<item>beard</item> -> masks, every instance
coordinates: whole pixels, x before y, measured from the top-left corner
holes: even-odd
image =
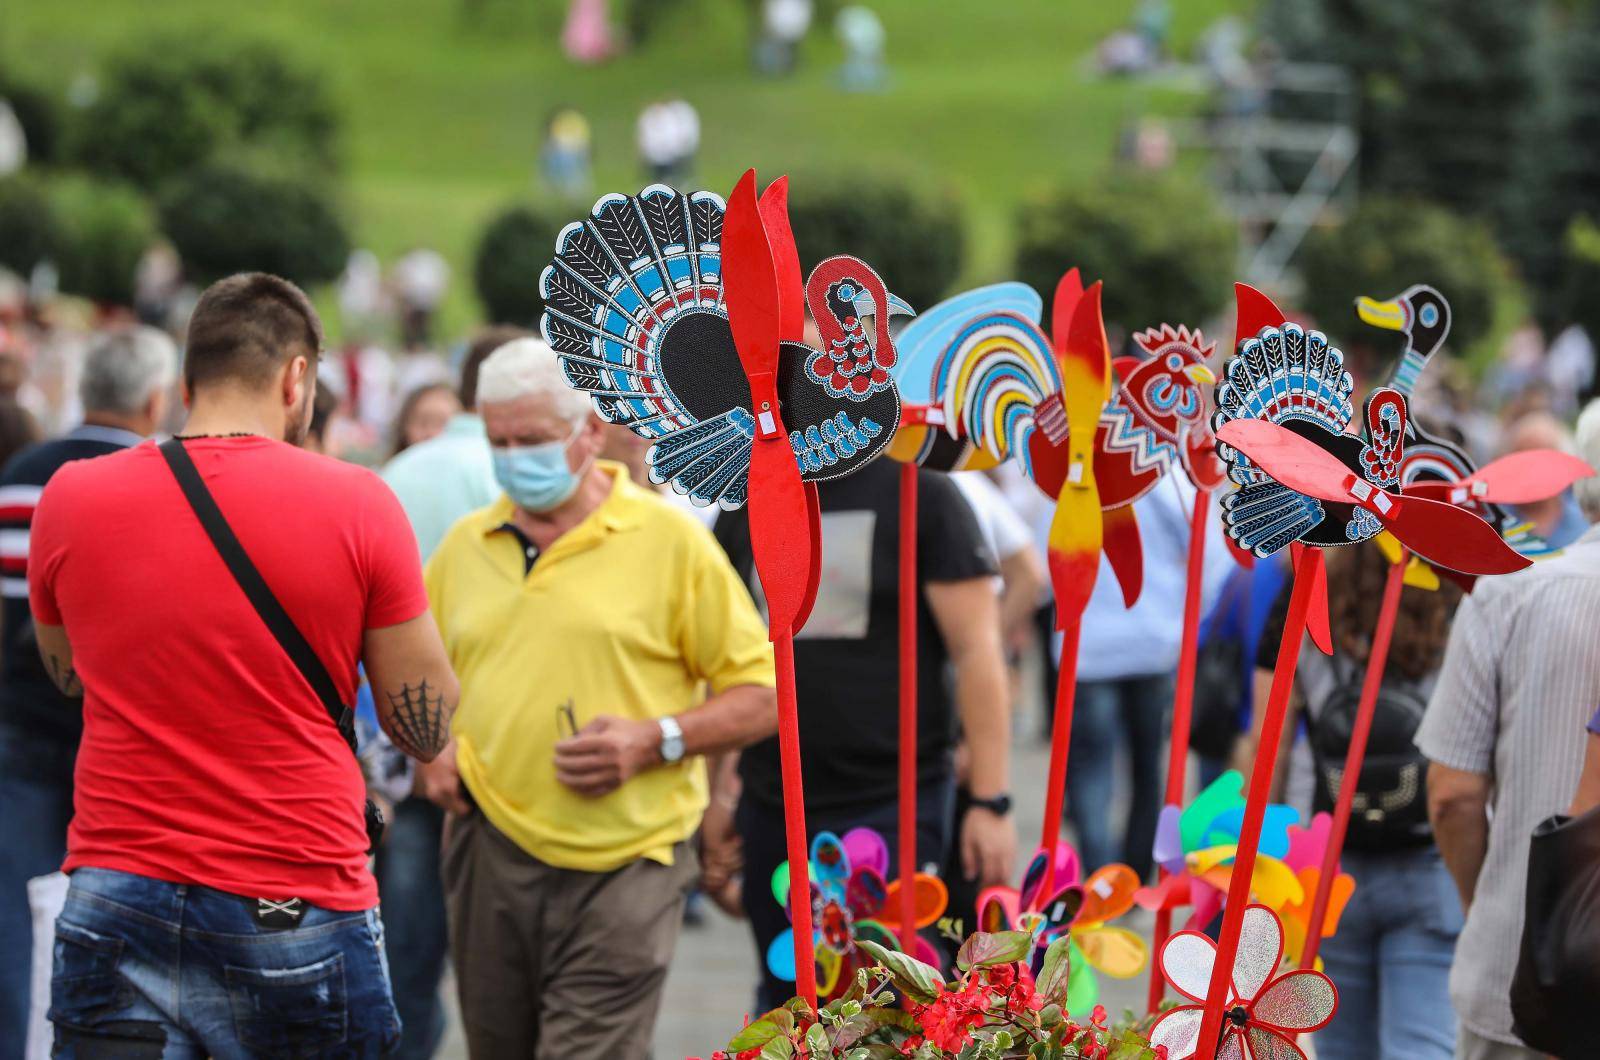
[[[304,397],[299,407],[286,420],[284,442],[297,447],[303,447],[311,426],[315,393],[315,381],[305,388]]]

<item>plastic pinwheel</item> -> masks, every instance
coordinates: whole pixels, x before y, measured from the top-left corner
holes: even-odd
[[[1202,1014],[1207,988],[1215,973],[1219,953],[1213,941],[1199,932],[1185,931],[1175,934],[1163,947],[1160,958],[1166,979],[1192,1004],[1177,1006],[1162,1014],[1151,1029],[1150,1045],[1165,1046],[1169,1060],[1186,1060],[1190,1057],[1221,1060],[1306,1060],[1296,1036],[1325,1027],[1337,1010],[1337,989],[1323,973],[1310,970],[1294,970],[1278,974],[1283,955],[1283,931],[1276,915],[1264,906],[1253,905],[1244,910],[1241,942],[1227,978],[1225,1017],[1217,1050],[1199,1050],[1203,1040]]]
[[[1243,284],[1238,286],[1238,347],[1218,386],[1213,421],[1221,456],[1239,490],[1224,501],[1224,522],[1229,536],[1262,557],[1293,543],[1305,545],[1296,559],[1292,590],[1270,694],[1267,701],[1218,944],[1219,960],[1210,982],[1199,1040],[1210,1042],[1221,1031],[1227,978],[1239,941],[1298,654],[1322,571],[1319,547],[1365,541],[1385,531],[1437,565],[1470,574],[1506,573],[1529,565],[1488,524],[1470,512],[1421,497],[1401,496],[1397,493],[1409,419],[1404,394],[1392,388],[1377,388],[1366,402],[1363,436],[1344,433],[1354,418],[1353,383],[1340,354],[1322,334],[1293,324],[1263,295]],[[1326,601],[1320,601],[1317,624],[1326,639]]]
[[[802,865],[792,881],[798,992],[813,1001],[815,993],[802,779],[791,642],[814,604],[820,570],[820,520],[813,483],[857,471],[891,442],[901,405],[889,374],[895,358],[887,317],[903,307],[866,263],[845,256],[824,260],[805,283],[787,216],[787,183],[782,178],[757,197],[754,170],[741,179],[728,203],[708,191],[686,195],[656,184],[636,196],[608,195],[598,201],[589,217],[568,225],[558,236],[555,259],[540,278],[546,305],[541,331],[559,356],[570,384],[591,396],[599,416],[654,441],[646,456],[651,476],[699,504],[733,509],[748,503],[752,549],[768,610],[769,636],[774,644],[785,821],[790,861]],[[804,346],[805,311],[809,305],[823,339],[821,350]]]
[[[809,871],[818,994],[828,1001],[848,990],[857,968],[869,966],[873,960],[856,944],[864,939],[898,951],[898,884],[885,883],[890,854],[883,838],[873,830],[858,827],[841,837],[827,832],[819,833],[811,846]],[[935,923],[947,907],[947,890],[938,878],[919,873],[914,876],[914,930]],[[776,938],[767,951],[767,967],[778,979],[796,979],[794,936],[792,927]],[[793,914],[789,901],[791,878],[789,862],[783,863],[772,876],[773,896]],[[940,963],[939,954],[926,939],[912,933],[916,958],[932,965]]]

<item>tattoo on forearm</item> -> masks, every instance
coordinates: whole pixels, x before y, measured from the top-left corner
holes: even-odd
[[[46,656],[51,678],[58,689],[67,697],[81,697],[84,693],[82,683],[70,661],[65,661],[53,653]]]
[[[388,727],[390,736],[401,750],[418,757],[430,758],[442,750],[448,740],[448,722],[442,693],[425,680],[416,685],[403,684],[399,690],[386,692],[391,708]]]

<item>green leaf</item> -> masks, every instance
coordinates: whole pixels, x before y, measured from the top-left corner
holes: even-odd
[[[792,1042],[787,1038],[773,1038],[762,1049],[760,1055],[761,1060],[789,1060],[795,1055],[795,1048]]]
[[[830,1048],[830,1044],[827,1033],[820,1024],[814,1024],[807,1030],[805,1038],[807,1048],[812,1056],[826,1056]]]
[[[729,1041],[726,1051],[732,1053],[765,1046],[770,1041],[784,1033],[771,1018],[764,1017],[747,1025]]]
[[[1065,1005],[1070,983],[1071,962],[1069,952],[1071,948],[1070,935],[1062,935],[1051,943],[1047,949],[1035,985],[1036,993],[1049,1004]]]
[[[962,945],[957,957],[957,966],[964,970],[1016,962],[1025,959],[1034,947],[1033,937],[1029,932],[1015,931],[1006,931],[993,933],[976,932]]]
[[[944,981],[936,969],[906,954],[891,950],[869,940],[859,940],[857,944],[890,973],[891,979],[898,988],[913,1000],[924,1003],[933,1001],[944,986]]]

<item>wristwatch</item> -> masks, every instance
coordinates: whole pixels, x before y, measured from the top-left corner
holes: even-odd
[[[682,730],[675,717],[668,716],[658,720],[658,725],[661,731],[660,753],[664,762],[669,764],[679,762],[685,755],[685,746]]]
[[[998,816],[1003,817],[1010,813],[1012,806],[1012,797],[1007,793],[1002,793],[988,799],[971,797],[969,801],[970,806],[983,808]]]

